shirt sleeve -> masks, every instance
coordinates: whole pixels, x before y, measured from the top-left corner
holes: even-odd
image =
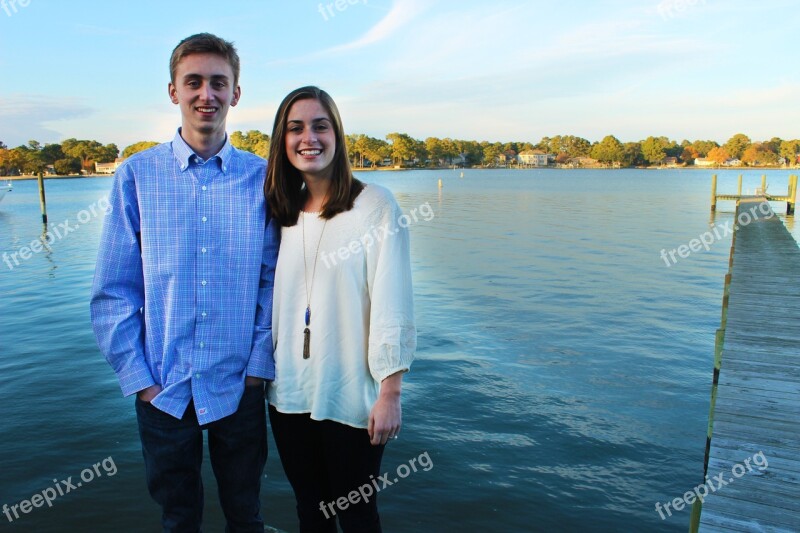
[[[371,246],[367,246],[367,272],[369,293],[371,302],[369,328],[368,361],[371,375],[378,382],[397,372],[410,370],[416,347],[416,331],[414,323],[409,237],[407,225],[402,224],[402,213],[396,201],[389,191],[385,191],[385,196],[369,219],[377,231],[372,232],[375,236],[380,235]]]
[[[129,165],[122,165],[114,176],[99,247],[90,305],[91,321],[100,350],[116,373],[124,396],[128,396],[157,383],[151,373],[144,354],[144,340],[145,328],[142,310],[144,303],[144,281],[141,255],[139,210],[132,170]]]
[[[280,236],[278,222],[270,216],[266,227],[263,250],[255,324],[252,347],[246,375],[270,380],[275,378],[275,367],[272,334],[272,315],[274,282]]]

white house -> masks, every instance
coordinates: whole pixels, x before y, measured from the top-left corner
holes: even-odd
[[[95,163],[95,170],[97,174],[107,174],[111,175],[115,173],[117,169],[124,160],[124,158],[116,158],[114,162],[110,163]]]
[[[539,150],[526,150],[519,153],[518,158],[523,165],[534,166],[548,166],[550,160],[555,158],[551,154],[547,154]]]

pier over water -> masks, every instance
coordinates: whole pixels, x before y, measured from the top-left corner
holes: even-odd
[[[756,531],[781,532],[800,531],[800,248],[777,216],[760,216],[736,229],[731,247],[730,268],[725,284],[721,326],[718,330],[706,453],[704,482],[710,487],[702,505],[696,502],[693,511],[691,531],[709,532]],[[767,212],[766,198],[740,198],[736,216],[747,212]]]

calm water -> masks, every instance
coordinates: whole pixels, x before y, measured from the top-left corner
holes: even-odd
[[[418,359],[405,382],[403,435],[386,450],[383,468],[394,479],[398,468],[427,452],[434,467],[411,474],[380,493],[385,531],[687,531],[688,510],[662,521],[654,509],[654,502],[672,500],[700,483],[712,370],[714,332],[718,325],[730,236],[668,268],[658,253],[687,243],[709,228],[710,171],[469,171],[461,179],[458,172],[365,173],[362,178],[389,186],[407,212],[428,202],[436,216],[411,223],[419,338]],[[96,347],[88,318],[88,297],[102,220],[89,207],[107,194],[110,179],[48,180],[48,216],[55,227],[67,220],[76,229],[27,259],[0,263],[0,404],[2,408],[0,503],[12,505],[71,477],[76,486],[83,470],[110,457],[87,482],[13,522],[0,515],[3,531],[158,531],[159,512],[147,495],[132,399],[122,399],[115,377]],[[18,182],[0,205],[0,251],[10,255],[42,235],[35,181]],[[262,498],[264,514],[271,526],[295,531],[293,500],[272,442]],[[207,532],[224,530],[206,459]],[[785,188],[788,172],[768,172],[772,192]],[[719,192],[735,192],[735,172],[721,174]],[[715,219],[718,225],[732,219],[730,202]],[[746,174],[745,189],[758,187],[760,173]]]

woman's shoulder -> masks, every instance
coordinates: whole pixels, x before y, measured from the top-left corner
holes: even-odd
[[[369,211],[382,207],[392,207],[397,204],[396,200],[392,192],[384,186],[373,183],[364,183],[364,188],[356,199],[356,204]]]

